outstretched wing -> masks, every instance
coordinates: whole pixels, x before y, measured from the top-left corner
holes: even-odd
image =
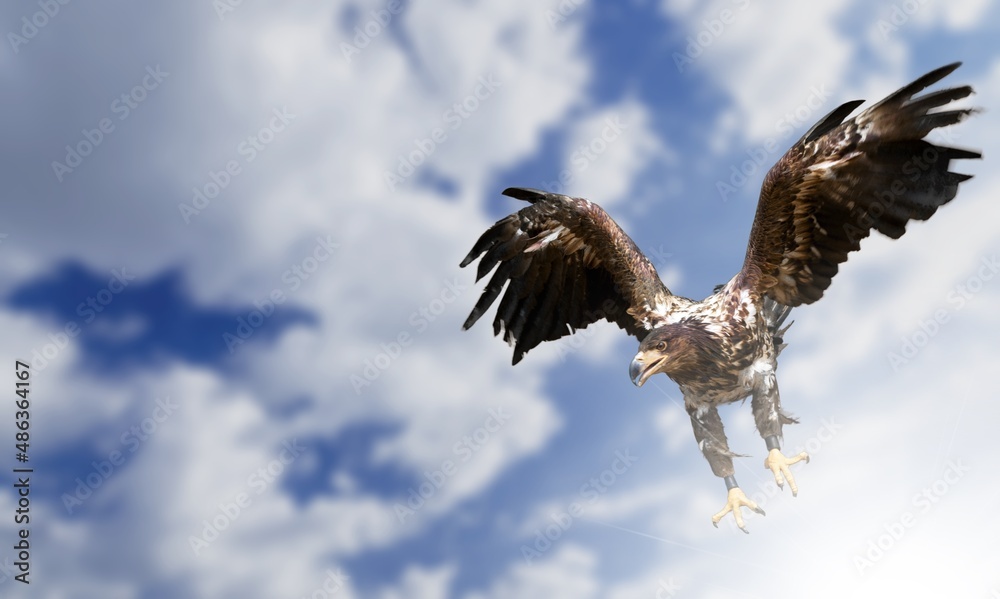
[[[961,63],[954,63],[926,74],[846,122],[842,122],[862,101],[849,102],[837,108],[815,125],[775,164],[764,180],[743,269],[744,284],[789,307],[818,301],[850,251],[860,250],[859,242],[874,229],[894,239],[902,236],[909,221],[930,219],[938,207],[954,199],[959,184],[972,176],[949,171],[951,159],[980,158],[979,152],[939,146],[923,139],[933,129],[958,123],[974,109],[930,111],[972,94],[971,86],[956,87],[919,96],[915,95],[955,70]]]
[[[497,267],[478,302],[463,325],[464,330],[470,328],[499,296],[505,284],[509,282],[494,319],[494,335],[504,331],[504,339],[514,346],[513,363],[518,363],[525,353],[542,342],[560,338],[601,319],[611,321],[639,339],[670,310],[675,298],[660,280],[652,264],[601,207],[586,200],[524,188],[507,188],[502,194],[532,203],[531,205],[497,222],[482,235],[460,265],[465,267],[481,255],[476,281]]]

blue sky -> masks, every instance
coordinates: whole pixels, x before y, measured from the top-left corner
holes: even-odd
[[[946,595],[1000,597],[996,470],[1000,462],[992,425],[1000,417],[995,382],[1000,231],[994,217],[996,99],[1000,93],[999,6],[986,0],[889,2],[632,1],[496,2],[299,2],[267,7],[223,1],[161,5],[24,2],[2,8],[5,200],[0,208],[0,356],[31,362],[31,586],[14,581],[16,555],[0,550],[0,594],[5,597],[578,598]],[[983,112],[934,141],[982,150],[986,159],[957,166],[974,175],[953,203],[897,241],[871,237],[841,270],[822,302],[795,310],[779,374],[784,406],[802,422],[785,430],[785,447],[811,451],[812,463],[795,467],[800,496],[777,492],[761,464],[765,453],[746,404],[722,410],[742,485],[768,512],[748,517],[749,537],[727,521],[717,530],[709,523],[726,494],[697,449],[675,384],[661,376],[637,390],[626,374],[637,343],[610,324],[538,348],[512,368],[509,347],[491,335],[492,312],[468,333],[459,328],[482,289],[459,263],[482,230],[520,205],[498,193],[507,186],[560,188],[603,205],[648,255],[674,293],[701,299],[740,268],[761,179],[780,154],[827,111],[850,99],[876,101],[922,73],[957,59],[965,62],[944,84],[974,84]],[[10,547],[18,534],[13,450],[0,470],[0,538]],[[14,439],[12,401],[1,419],[0,438]]]

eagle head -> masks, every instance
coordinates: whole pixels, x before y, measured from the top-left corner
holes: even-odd
[[[652,330],[641,342],[638,350],[629,367],[630,378],[636,386],[641,387],[651,375],[662,372],[677,381],[688,378],[684,373],[697,372],[699,358],[705,349],[714,345],[709,338],[711,334],[702,327],[684,323],[664,324]]]

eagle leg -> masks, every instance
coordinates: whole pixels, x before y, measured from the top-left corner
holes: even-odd
[[[741,508],[746,507],[762,515],[764,511],[746,496],[737,484],[734,475],[733,457],[742,457],[729,450],[728,444],[721,418],[716,407],[703,405],[695,407],[691,401],[686,401],[686,408],[690,416],[696,440],[715,475],[724,479],[728,493],[727,501],[723,509],[712,517],[712,522],[715,527],[727,513],[733,512],[738,527],[745,533],[749,532],[745,526]]]
[[[770,448],[768,456],[764,459],[764,467],[771,470],[780,489],[783,488],[785,479],[787,480],[791,490],[793,497],[797,495],[798,488],[794,477],[790,471],[789,466],[800,461],[809,462],[809,456],[806,452],[802,452],[790,458],[785,456],[778,447]],[[774,439],[774,444],[778,443],[776,437],[769,437],[769,447],[771,444],[770,439]]]
[[[725,515],[732,512],[735,518],[737,525],[744,533],[749,534],[744,523],[741,508],[746,507],[761,515],[765,515],[764,510],[746,496],[744,492],[736,485],[734,477],[727,477],[727,487],[729,487],[727,501],[723,509],[712,517],[713,526],[718,528],[718,524]]]
[[[793,495],[797,496],[798,488],[789,466],[801,461],[809,462],[809,456],[805,451],[788,459],[780,450],[780,441],[783,425],[798,422],[781,411],[780,397],[773,369],[762,374],[752,395],[751,405],[758,432],[764,440],[769,452],[764,461],[764,467],[771,470],[779,488],[783,489],[786,479]]]
[[[696,407],[689,401],[685,401],[686,409],[690,417],[694,435],[699,447],[715,475],[721,478],[730,477],[734,474],[733,457],[743,457],[730,451],[721,418],[716,407],[703,404]]]

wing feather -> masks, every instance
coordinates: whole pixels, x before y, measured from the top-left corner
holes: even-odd
[[[587,200],[523,188],[508,188],[503,194],[532,204],[502,219],[485,231],[461,263],[463,268],[479,258],[477,281],[496,269],[463,326],[470,329],[503,292],[493,324],[494,332],[514,346],[513,364],[519,362],[524,354],[542,342],[557,339],[602,319],[612,322],[641,340],[651,327],[665,317],[665,313],[655,311],[657,305],[672,306],[675,296],[663,285],[651,263],[603,209]]]
[[[843,121],[862,101],[850,102],[838,107],[807,132],[774,166],[765,178],[741,276],[745,285],[784,305],[793,306],[818,301],[850,252],[860,250],[860,241],[874,230],[895,239],[903,235],[909,220],[926,220],[957,195],[958,184],[971,176],[950,171],[951,160],[981,158],[979,152],[939,146],[923,139],[931,130],[956,124],[976,110],[967,108],[929,112],[973,94],[971,86],[960,86],[913,97],[955,70],[960,63],[950,64],[922,76],[851,119]]]

